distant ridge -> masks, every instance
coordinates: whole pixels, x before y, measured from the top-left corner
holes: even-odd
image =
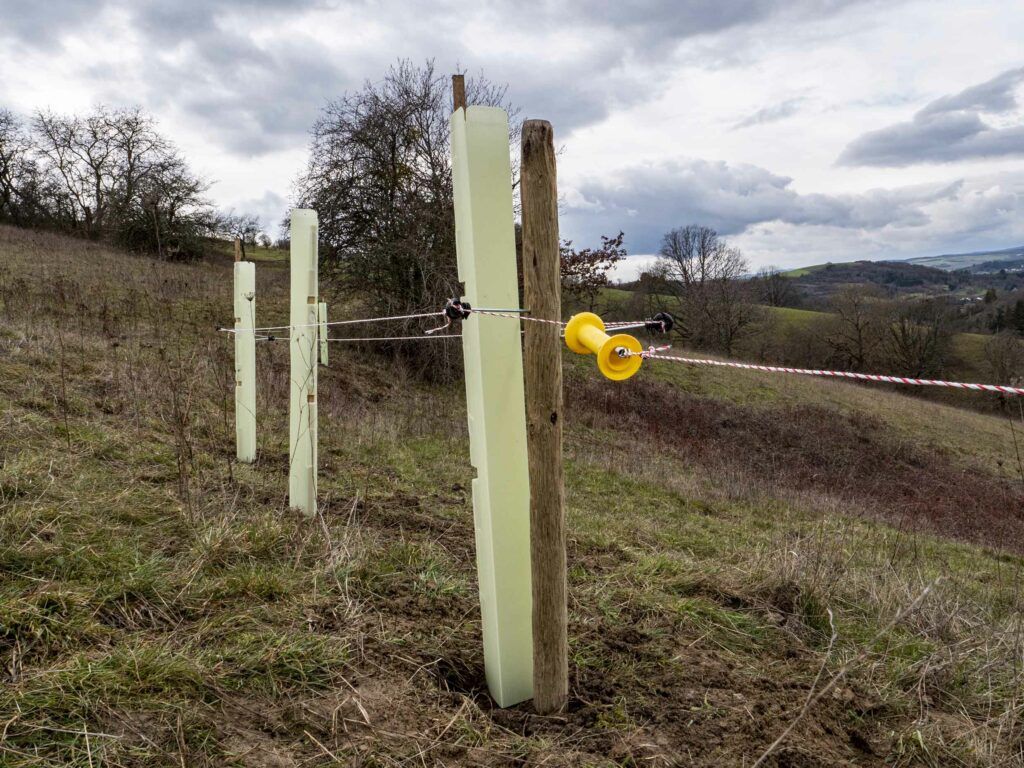
[[[946,271],[967,270],[978,274],[997,272],[1002,268],[1018,272],[1024,271],[1024,244],[1011,248],[898,259],[882,259],[869,261],[859,260],[818,264],[782,271],[788,277],[802,277],[825,268],[865,266],[872,264],[911,265]]]
[[[967,269],[973,271],[983,271],[976,269],[981,265],[997,267],[998,262],[1011,262],[1024,260],[1024,245],[1005,249],[921,257],[899,260],[903,263],[908,263],[951,271],[961,269]]]

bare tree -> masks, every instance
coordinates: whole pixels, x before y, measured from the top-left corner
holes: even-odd
[[[760,268],[755,280],[761,303],[768,306],[779,307],[791,305],[796,295],[791,279],[785,276],[778,268],[771,266]]]
[[[213,220],[205,193],[209,186],[191,171],[170,142],[160,134],[151,118],[138,108],[114,110],[101,106],[84,116],[37,112],[28,139],[32,158],[31,173],[22,177],[36,179],[29,188],[34,205],[33,216],[21,223],[34,226],[45,225],[93,238],[110,239],[124,246],[177,258],[192,258],[203,252],[203,237],[209,234]]]
[[[35,157],[32,137],[15,114],[8,110],[0,109],[0,220],[19,226],[37,225],[43,223],[46,213],[41,202],[49,193]]]
[[[198,258],[205,251],[205,239],[214,234],[215,216],[205,196],[209,184],[193,173],[178,155],[169,155],[153,165],[150,172],[139,184],[136,201],[126,210],[125,218],[119,222],[117,237],[121,244],[139,250],[149,251],[173,260],[186,260]]]
[[[986,361],[990,369],[993,381],[998,384],[1015,385],[1024,378],[1024,342],[1008,330],[990,337],[986,340],[984,352]]]
[[[626,250],[623,246],[624,233],[620,231],[616,237],[601,236],[602,244],[600,248],[573,249],[571,241],[563,241],[560,247],[560,266],[562,290],[576,297],[592,311],[601,290],[609,285],[609,271],[627,256]]]
[[[948,357],[953,336],[950,326],[949,310],[940,301],[932,300],[908,306],[899,305],[894,308],[895,314],[888,323],[883,339],[883,348],[887,357],[887,362],[905,375],[916,377],[937,375],[941,373]]]
[[[80,230],[86,237],[95,238],[104,234],[104,226],[116,182],[115,164],[116,133],[111,127],[108,113],[102,109],[86,117],[65,116],[41,112],[37,113],[34,122],[38,153],[46,160],[48,168],[62,181],[61,198],[58,202],[57,215],[66,219],[71,228]]]
[[[351,299],[368,303],[385,315],[441,305],[445,298],[456,295],[453,191],[449,145],[450,86],[448,78],[437,73],[431,61],[419,66],[400,60],[378,81],[327,105],[314,125],[309,164],[297,183],[298,204],[316,209],[320,220],[321,273],[327,283]],[[467,82],[468,103],[479,105],[504,105],[505,89],[478,78]]]
[[[246,246],[255,247],[262,232],[261,222],[258,216],[253,214],[239,214],[231,211],[217,217],[215,225],[216,231],[222,236],[231,240],[238,239],[241,245],[241,257],[246,258]]]
[[[843,368],[861,371],[867,370],[880,354],[880,345],[886,332],[887,320],[884,314],[885,308],[875,291],[862,288],[848,288],[840,291],[832,299],[831,304],[835,319],[829,323],[824,336],[833,363]]]
[[[152,185],[174,160],[183,165],[176,156],[169,141],[159,134],[152,119],[138,108],[115,111],[110,111],[101,107],[95,116],[102,119],[111,133],[115,150],[114,169],[113,204],[119,214],[137,204],[141,188],[147,184]]]
[[[654,275],[674,297],[674,313],[682,320],[682,331],[695,345],[712,347],[731,355],[737,342],[754,328],[762,313],[751,300],[749,285],[745,285],[740,279],[747,270],[747,264],[739,249],[731,247],[712,228],[700,225],[689,225],[669,231],[664,237]]]

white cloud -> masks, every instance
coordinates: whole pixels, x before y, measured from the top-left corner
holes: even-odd
[[[275,222],[283,213],[291,183],[304,164],[307,130],[324,102],[379,76],[396,57],[435,58],[441,72],[460,66],[510,84],[510,96],[526,116],[551,119],[564,152],[559,159],[564,234],[587,246],[623,227],[635,252],[653,252],[662,231],[692,219],[718,226],[744,247],[753,262],[786,264],[864,254],[880,256],[1019,244],[1021,235],[1014,222],[1024,162],[1016,153],[1020,121],[1009,81],[1020,67],[1024,17],[1013,0],[974,0],[968,14],[961,0],[653,0],[630,4],[499,2],[484,4],[388,0],[378,3],[314,0],[61,0],[33,4],[0,0],[1,104],[26,113],[42,107],[75,112],[102,101],[113,105],[139,103],[151,110],[197,168],[216,182],[211,192],[221,207],[248,207]],[[918,149],[917,113],[932,140],[910,166],[835,166],[837,156],[873,131],[896,131],[882,138]]]
[[[932,101],[915,114],[912,120],[869,132],[852,141],[840,155],[839,162],[846,165],[889,166],[904,166],[926,162],[948,162],[972,158],[1024,157],[1024,115],[1017,114],[1017,90],[1024,81],[1024,68],[1014,68],[985,82]],[[1011,114],[1012,122],[1003,126],[984,120],[982,114]]]

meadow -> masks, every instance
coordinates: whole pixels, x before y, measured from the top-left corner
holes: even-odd
[[[7,766],[281,766],[346,765],[751,766],[783,735],[762,766],[1024,766],[1022,717],[1024,516],[1023,424],[966,407],[980,394],[960,393],[955,405],[842,382],[646,363],[636,379],[616,386],[599,378],[592,361],[565,353],[571,705],[561,716],[537,717],[526,704],[502,711],[490,702],[483,679],[463,391],[459,383],[425,383],[411,362],[357,345],[335,344],[320,377],[320,509],[312,519],[287,509],[287,347],[258,344],[259,461],[250,466],[234,462],[232,344],[216,327],[231,320],[231,267],[228,255],[190,264],[170,264],[55,235],[0,227],[0,764]],[[259,323],[280,323],[287,315],[287,264],[270,252],[257,265]]]

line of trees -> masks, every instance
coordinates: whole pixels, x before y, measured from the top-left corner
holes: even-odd
[[[787,278],[770,269],[752,276],[742,253],[710,227],[694,224],[673,229],[665,234],[655,265],[638,280],[632,311],[668,310],[677,318],[676,332],[688,346],[729,355],[737,354],[806,367],[822,367],[869,372],[891,372],[914,377],[936,377],[944,374],[955,361],[954,346],[956,306],[947,299],[894,300],[869,287],[849,287],[831,297],[829,312],[814,320],[785,323],[769,307],[786,305],[790,290]],[[1024,344],[1007,332],[988,339],[983,353],[993,378],[1007,384],[1024,375]]]
[[[956,306],[945,298],[915,299],[891,299],[875,288],[856,286],[841,290],[830,299],[828,313],[818,320],[789,328],[774,340],[774,356],[796,365],[868,372],[888,372],[919,378],[944,377],[957,365],[961,365],[954,342],[956,334]],[[981,351],[987,369],[984,373],[996,383],[1014,384],[1024,373],[1024,343],[1009,333],[998,333],[987,338]]]
[[[173,259],[185,260],[200,257],[209,237],[230,237],[240,229],[247,241],[255,242],[252,217],[218,214],[206,196],[210,184],[192,171],[170,140],[160,133],[153,119],[140,108],[114,109],[100,106],[83,115],[66,115],[40,111],[26,121],[6,109],[0,109],[0,222],[25,227],[51,229]]]

